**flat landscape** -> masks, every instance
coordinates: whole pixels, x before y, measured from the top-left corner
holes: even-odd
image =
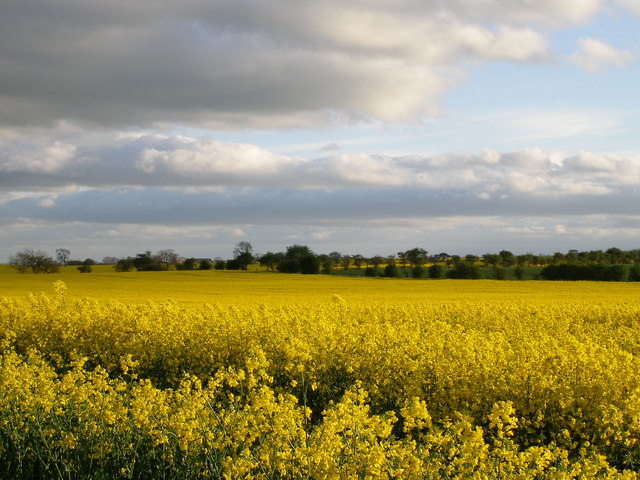
[[[640,479],[640,28],[640,0],[582,0],[168,1],[0,0],[0,341],[0,480],[221,480]]]
[[[5,267],[0,273],[0,478],[367,478],[636,478],[640,462],[640,285],[636,282],[579,282],[399,279],[220,271],[115,272],[109,266],[98,266],[88,275],[68,266],[56,274],[19,274]]]
[[[351,301],[406,303],[429,302],[511,300],[521,302],[536,302],[551,303],[563,300],[619,302],[640,301],[640,282],[553,282],[531,281],[457,280],[440,279],[434,280],[371,278],[331,275],[287,275],[261,271],[219,271],[117,272],[109,265],[94,266],[92,273],[82,274],[73,266],[62,268],[59,273],[45,275],[19,274],[8,265],[0,265],[0,296],[20,298],[31,292],[53,293],[52,283],[61,279],[67,286],[66,297],[76,299],[87,297],[102,300],[115,300],[127,303],[173,300],[179,303],[234,305],[313,303],[326,301],[337,294]]]

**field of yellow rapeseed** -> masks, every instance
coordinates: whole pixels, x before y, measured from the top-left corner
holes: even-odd
[[[117,274],[105,271],[84,275],[0,275],[1,284],[14,282],[0,302],[0,478],[336,478],[637,478],[640,461],[640,290],[635,284],[373,279],[229,272],[200,272],[191,278],[174,272]],[[27,279],[49,280],[26,294]]]
[[[351,277],[332,275],[285,275],[267,272],[217,271],[117,272],[109,265],[93,266],[94,273],[80,274],[75,267],[63,267],[58,274],[19,274],[7,265],[0,265],[0,295],[11,298],[22,298],[33,292],[51,293],[51,283],[60,280],[68,286],[66,297],[72,299],[92,298],[98,300],[117,300],[127,304],[172,300],[181,304],[187,303],[197,305],[208,303],[219,305],[284,305],[321,302],[337,293],[348,301],[363,301],[391,303],[444,302],[464,300],[485,302],[495,299],[531,302],[536,304],[569,300],[617,302],[640,297],[640,284],[633,282],[608,283],[604,282],[562,282],[470,280],[439,280]]]

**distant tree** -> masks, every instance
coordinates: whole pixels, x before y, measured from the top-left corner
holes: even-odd
[[[408,262],[413,267],[422,265],[426,261],[428,252],[424,248],[415,247],[415,248],[408,250],[403,253],[404,262]]]
[[[385,259],[381,256],[379,255],[375,255],[368,260],[368,262],[371,266],[377,270],[380,265],[384,263]]]
[[[376,267],[372,266],[368,266],[365,268],[364,275],[366,277],[375,277],[379,275],[380,275],[380,273],[377,266]]]
[[[226,267],[226,261],[220,258],[216,258],[215,260],[214,258],[214,269],[219,270],[224,270]]]
[[[260,265],[265,266],[269,270],[275,270],[284,257],[284,254],[281,252],[276,253],[268,252],[263,255],[259,257],[258,262],[259,260]]]
[[[320,270],[320,263],[317,256],[311,254],[308,255],[304,255],[299,258],[300,273],[305,274],[318,274]]]
[[[503,250],[499,252],[500,262],[503,267],[509,267],[515,264],[516,263],[516,259],[513,253],[509,251],[505,250]]]
[[[515,276],[517,280],[523,280],[524,276],[524,270],[522,266],[519,265],[514,268],[514,276]]]
[[[9,259],[9,263],[21,273],[25,273],[30,268],[34,274],[41,273],[55,273],[59,271],[59,264],[45,252],[41,250],[35,250],[28,248],[14,254]]]
[[[344,270],[348,270],[352,260],[352,257],[349,255],[343,255],[341,259],[341,263]]]
[[[412,277],[415,278],[423,278],[425,275],[426,270],[425,269],[422,265],[417,265],[413,267],[412,266],[411,273]]]
[[[342,255],[340,252],[334,251],[328,254],[329,256],[333,261],[335,265],[339,264],[342,257]]]
[[[466,254],[464,258],[468,263],[473,264],[478,260],[478,257],[476,255],[472,254]]]
[[[398,270],[396,265],[395,262],[391,262],[386,265],[384,271],[384,276],[387,277],[397,277],[398,275]]]
[[[632,262],[633,263],[640,263],[640,249],[634,249],[627,252],[628,257],[628,261]]]
[[[27,272],[31,266],[32,260],[32,256],[33,250],[29,249],[25,249],[9,257],[9,264],[15,268],[18,272],[23,274]]]
[[[605,253],[607,261],[612,264],[624,263],[625,253],[621,249],[614,247],[608,249]]]
[[[482,256],[484,260],[487,265],[495,267],[500,261],[500,255],[497,254],[487,253]]]
[[[361,270],[363,263],[365,263],[365,258],[360,254],[354,254],[352,257],[353,263],[357,270]]]
[[[199,270],[211,270],[213,265],[212,264],[208,259],[203,259],[199,264]]]
[[[497,266],[493,268],[493,278],[496,280],[505,280],[506,278],[506,269],[499,266]]]
[[[331,274],[333,269],[334,263],[333,259],[328,255],[324,254],[322,254],[318,256],[318,260],[320,263],[320,267],[322,272],[326,274]]]
[[[278,264],[278,271],[284,273],[296,273],[311,274],[319,272],[320,264],[318,258],[308,246],[295,244],[287,247],[284,257]]]
[[[242,241],[237,243],[233,251],[234,259],[239,267],[238,269],[247,270],[248,266],[249,265],[254,262],[254,257],[252,244],[246,241]]]
[[[186,258],[182,263],[180,267],[181,269],[186,270],[194,270],[198,267],[198,263],[194,257],[189,257],[191,258]]]
[[[447,277],[454,279],[476,279],[480,278],[480,272],[479,268],[475,265],[470,264],[466,262],[460,262],[454,266],[454,268],[447,272]]]
[[[63,264],[66,268],[69,259],[70,257],[70,250],[69,250],[65,248],[59,248],[57,249],[56,250],[56,257],[59,263]]]
[[[101,262],[104,265],[114,265],[118,262],[118,258],[113,256],[104,256]]]
[[[286,248],[285,254],[285,258],[289,259],[302,257],[313,253],[309,247],[305,245],[294,244]]]
[[[95,265],[95,261],[90,258],[86,258],[82,263],[82,265],[78,266],[77,269],[82,273],[88,273],[92,272],[92,266]]]
[[[628,276],[628,280],[631,281],[636,282],[640,282],[640,264],[636,263],[636,264],[632,265],[629,271]]]
[[[538,266],[543,265],[541,266],[548,265],[554,262],[554,257],[549,255],[545,255],[539,254],[534,257],[535,259],[535,265]]]
[[[178,254],[172,249],[163,249],[165,250],[160,250],[152,257],[154,261],[161,269],[166,271],[177,264]]]
[[[595,264],[604,262],[605,258],[605,253],[601,250],[592,250],[588,252],[587,256],[589,263],[591,263]]]
[[[576,250],[569,250],[565,256],[566,261],[571,264],[575,264],[579,263],[579,252]]]
[[[447,259],[451,257],[450,256],[449,254],[445,252],[441,252],[433,256],[432,259],[435,262],[446,262]]]
[[[400,251],[398,252],[397,253],[397,257],[403,269],[406,268],[407,259],[406,256],[406,252],[404,251]]]
[[[139,271],[155,271],[162,270],[162,266],[158,263],[158,258],[152,255],[151,251],[145,251],[144,253],[140,253],[132,260],[134,265],[135,269]]]
[[[244,265],[243,264],[240,260],[234,258],[226,261],[226,269],[229,270],[240,270],[245,269]]]
[[[441,265],[433,263],[428,269],[428,272],[429,278],[433,278],[435,279],[442,278],[443,274],[443,268]]]
[[[117,261],[114,266],[114,269],[118,272],[127,272],[131,271],[136,268],[134,258],[130,257],[125,258],[117,260]]]
[[[298,259],[292,258],[288,258],[284,257],[277,265],[277,271],[281,273],[300,273],[300,264]]]

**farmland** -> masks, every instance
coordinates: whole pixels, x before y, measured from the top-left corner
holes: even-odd
[[[351,301],[372,301],[401,303],[457,301],[461,300],[486,302],[492,299],[511,299],[520,302],[546,303],[569,299],[580,301],[626,301],[640,296],[640,284],[633,283],[581,282],[507,282],[488,280],[472,281],[369,278],[332,275],[283,275],[267,272],[216,271],[115,272],[110,265],[95,266],[92,274],[80,274],[75,267],[62,268],[60,273],[46,275],[18,274],[9,266],[0,264],[0,294],[7,297],[20,298],[31,292],[51,293],[53,281],[62,280],[68,286],[66,297],[76,299],[86,297],[98,300],[116,300],[126,303],[142,303],[148,301],[164,301],[170,299],[179,303],[232,305],[281,304],[322,302],[336,293]]]
[[[426,280],[290,275],[256,272],[118,272],[99,266],[89,275],[70,268],[51,275],[20,275],[7,270],[0,271],[0,344],[0,465],[2,478],[434,478],[636,478],[640,462],[640,287],[637,283]]]

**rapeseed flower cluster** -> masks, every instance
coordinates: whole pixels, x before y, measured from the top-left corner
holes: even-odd
[[[31,295],[24,299],[0,299],[0,478],[312,478],[316,479],[387,478],[636,478],[640,462],[640,343],[640,301],[592,303],[588,299],[540,303],[495,300],[429,301],[394,303],[349,302],[338,296],[311,304],[246,306],[182,305],[172,301],[134,305],[65,298],[65,285],[57,285],[55,296]]]

